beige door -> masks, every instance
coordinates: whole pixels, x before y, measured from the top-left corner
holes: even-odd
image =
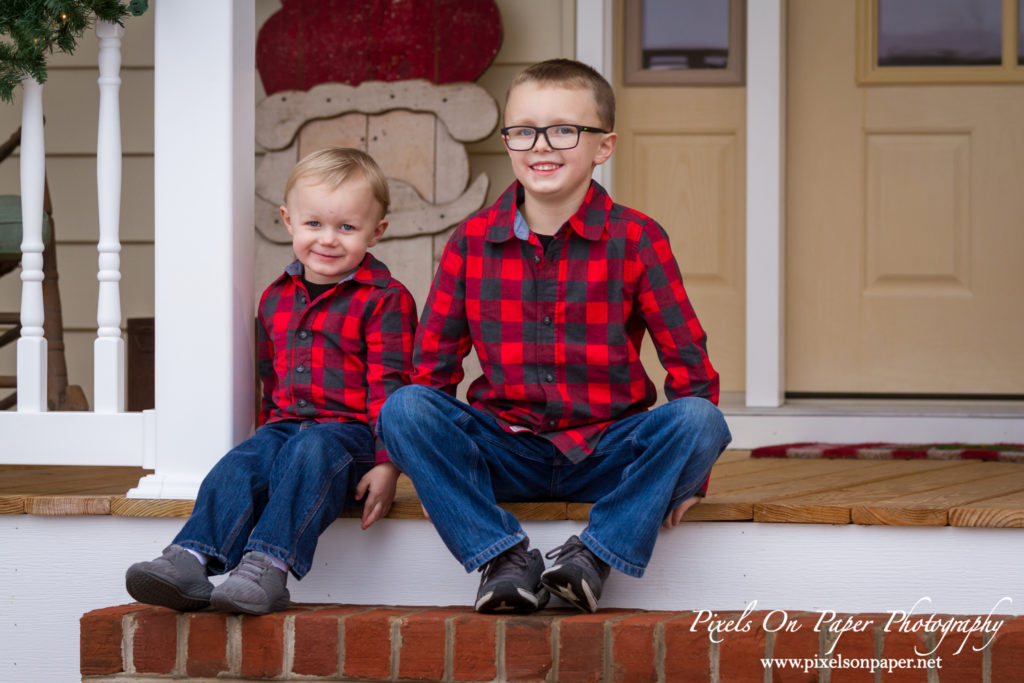
[[[722,391],[742,391],[744,387],[745,215],[745,91],[742,86],[676,85],[643,86],[624,84],[621,59],[613,79],[617,97],[616,130],[620,138],[614,156],[613,200],[650,215],[666,229],[696,313],[708,333],[709,356],[721,375]],[[664,375],[648,338],[643,359],[660,391]],[[616,55],[623,55],[624,2],[615,3]]]
[[[1024,88],[1023,84],[909,85],[857,85],[855,78],[855,3],[793,0],[788,5],[788,69],[786,270],[786,386],[788,391],[941,394],[1024,394]]]

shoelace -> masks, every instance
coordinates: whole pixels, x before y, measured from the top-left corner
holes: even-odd
[[[556,559],[560,562],[566,562],[572,560],[578,561],[582,559],[589,567],[595,571],[599,571],[601,567],[594,562],[599,560],[586,547],[578,538],[573,537],[560,546],[554,548],[545,554],[546,559]]]
[[[243,557],[242,561],[231,573],[232,577],[237,574],[258,583],[260,578],[267,570],[269,562],[262,563],[250,557]]]
[[[530,563],[530,556],[527,550],[518,545],[497,556],[480,568],[480,570],[483,574],[482,580],[485,582],[490,580],[494,576],[507,572],[515,571],[517,569],[523,570],[528,568]]]

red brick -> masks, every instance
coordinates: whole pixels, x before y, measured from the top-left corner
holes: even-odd
[[[695,613],[666,621],[664,628],[665,654],[665,681],[685,681],[695,683],[704,683],[710,681],[710,657],[709,650],[711,642],[707,631],[702,625],[694,626]]]
[[[80,618],[80,671],[81,675],[105,675],[123,671],[122,645],[123,631],[122,623],[124,615],[149,608],[136,604],[131,604],[90,611]]]
[[[956,633],[951,631],[943,640],[941,632],[934,634],[933,647],[937,645],[935,653],[928,656],[941,658],[941,668],[937,670],[942,681],[980,681],[983,677],[983,661],[984,657],[983,646],[991,638],[991,634],[971,633],[972,634]],[[944,621],[950,619],[967,620],[972,624],[976,617],[960,615],[943,615],[938,618]],[[980,617],[979,625],[985,617]],[[1004,680],[993,678],[991,680]],[[933,648],[929,647],[924,652]]]
[[[452,672],[454,681],[491,681],[497,677],[496,660],[496,635],[497,617],[470,613],[453,619],[454,633]]]
[[[508,680],[517,681],[544,681],[553,666],[551,644],[551,626],[553,617],[549,616],[523,616],[505,618],[505,670]]]
[[[1024,670],[1024,617],[1008,618],[1000,628],[992,642],[988,647],[992,650],[991,659],[991,681],[1010,681],[1020,676],[1020,672]]]
[[[870,626],[862,632],[848,631],[841,634],[832,647],[831,651],[826,650],[822,657],[836,660],[840,655],[847,660],[872,660],[876,658],[875,645],[876,638],[891,616],[887,614],[862,614],[842,615],[842,619],[851,616],[855,619],[872,622]],[[832,667],[831,672],[831,683],[874,683],[875,677],[870,667],[859,668],[855,667]],[[834,638],[834,634],[828,634],[830,643]],[[828,629],[823,625],[822,629]]]
[[[279,676],[283,671],[284,645],[284,626],[286,617],[291,611],[287,611],[261,616],[241,616],[241,675],[254,678]]]
[[[747,628],[747,631],[718,633],[714,636],[722,641],[719,645],[719,670],[721,683],[746,683],[752,681],[760,681],[764,679],[764,668],[761,661],[765,656],[765,633],[762,628],[762,623],[768,611],[756,611],[743,618],[740,612],[717,613],[715,619],[735,620],[739,629]],[[702,624],[697,628],[706,628],[708,624]]]
[[[341,618],[365,608],[352,606],[313,610],[296,615],[294,622],[294,653],[292,671],[297,674],[323,676],[335,676],[338,672],[339,646],[339,622]]]
[[[915,661],[921,657],[920,652],[926,652],[931,649],[924,644],[923,631],[911,632],[904,632],[900,631],[901,622],[894,622],[889,628],[889,632],[883,633],[883,646],[882,659],[910,659]],[[928,675],[928,669],[908,668],[904,669],[894,668],[891,672],[887,669],[883,671],[881,676],[883,683],[927,683]],[[906,623],[913,623],[917,618],[913,618]]]
[[[227,659],[227,616],[223,614],[193,613],[187,615],[188,629],[186,672],[190,677],[216,677],[219,673],[229,671],[229,665]]]
[[[353,678],[383,679],[391,677],[391,618],[407,615],[408,610],[377,608],[364,613],[354,614],[344,618],[345,658],[344,656],[344,675]]]
[[[604,630],[608,615],[603,612],[595,614],[575,614],[562,619],[558,623],[558,680],[562,683],[589,683],[603,680],[604,674]]]
[[[611,624],[613,643],[613,680],[617,682],[639,682],[658,681],[655,659],[655,627],[659,623],[677,615],[673,613],[645,613],[626,617]]]
[[[446,621],[453,616],[464,614],[467,608],[438,609],[412,614],[402,619],[400,624],[401,646],[399,657],[399,678],[435,681],[441,680],[445,672],[446,632]]]
[[[169,609],[161,608],[155,608],[135,614],[136,629],[133,638],[133,659],[135,671],[142,673],[155,673],[160,674],[171,673],[175,667],[177,647],[177,619],[180,613]]]
[[[820,614],[791,613],[780,610],[772,612],[765,612],[758,625],[774,630],[774,645],[770,657],[790,659],[816,659],[819,654],[819,632],[815,630]],[[819,670],[815,665],[806,672],[802,668],[796,669],[775,668],[772,673],[772,683],[807,683],[819,681]],[[828,629],[824,624],[821,629]],[[843,637],[849,637],[849,632]]]

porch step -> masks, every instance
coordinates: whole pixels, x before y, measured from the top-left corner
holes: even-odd
[[[258,618],[205,612],[185,614],[135,603],[91,611],[81,618],[81,672],[84,680],[150,681],[154,679],[225,678],[237,680],[448,681],[676,681],[722,683],[729,681],[877,680],[867,671],[884,659],[884,681],[991,682],[1019,680],[1024,649],[1024,617],[960,616],[944,638],[939,623],[889,622],[889,614],[827,614],[778,610],[734,612],[603,610],[594,615],[551,609],[529,616],[479,615],[467,607],[402,607],[328,604],[299,605],[281,613]],[[962,623],[979,629],[966,635],[958,629]],[[768,674],[762,658],[777,659]]]

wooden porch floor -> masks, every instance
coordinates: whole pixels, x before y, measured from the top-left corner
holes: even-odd
[[[740,521],[918,526],[1024,527],[1024,464],[972,461],[840,460],[749,458],[749,451],[726,451],[713,469],[708,498],[687,513],[686,521]],[[0,514],[69,515],[107,515],[137,517],[186,517],[191,511],[192,501],[126,499],[125,494],[149,470],[127,467],[61,467],[0,465]],[[590,504],[555,502],[511,503],[504,506],[523,520],[586,520]],[[403,476],[389,518],[420,518],[424,517],[410,482]],[[345,516],[358,516],[357,510]]]

